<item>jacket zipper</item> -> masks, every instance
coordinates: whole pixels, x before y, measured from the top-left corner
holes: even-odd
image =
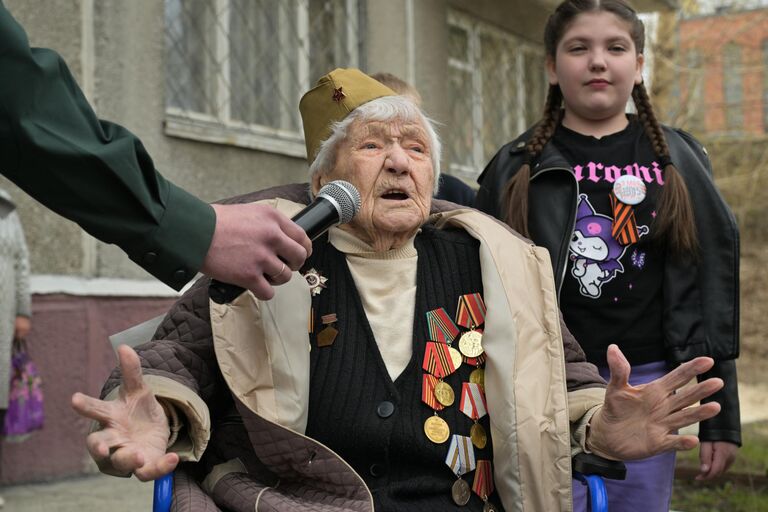
[[[552,171],[566,171],[570,177],[571,176],[575,183],[576,189],[576,196],[577,200],[574,203],[574,207],[572,213],[572,221],[565,234],[566,234],[569,240],[575,226],[575,221],[578,208],[579,184],[575,177],[571,168],[563,167],[549,167],[538,171],[533,175],[532,175],[529,181],[532,182],[541,174]],[[557,287],[557,294],[558,304],[560,301],[560,293],[564,281],[567,268],[567,257],[564,256],[561,272],[560,280]],[[566,256],[569,250],[569,243],[563,243],[562,239],[560,251],[561,253],[564,245],[566,249]],[[561,256],[558,253],[558,258]]]

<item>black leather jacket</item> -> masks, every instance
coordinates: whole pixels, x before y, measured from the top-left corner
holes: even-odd
[[[664,280],[664,308],[663,329],[668,362],[677,364],[699,356],[710,356],[716,360],[715,368],[700,378],[719,377],[725,381],[724,388],[704,401],[717,401],[722,405],[721,414],[700,424],[700,440],[705,441],[728,441],[741,445],[740,421],[735,361],[739,351],[739,236],[735,218],[714,185],[710,163],[703,146],[690,135],[680,130],[664,127],[672,159],[685,181],[693,204],[701,252],[696,263],[676,261],[667,257]],[[529,196],[529,230],[534,243],[549,249],[559,294],[568,262],[569,241],[575,224],[579,187],[570,165],[550,141],[532,166]],[[501,219],[501,197],[506,184],[522,165],[525,145],[530,135],[531,130],[501,148],[477,180],[481,184],[474,207]]]

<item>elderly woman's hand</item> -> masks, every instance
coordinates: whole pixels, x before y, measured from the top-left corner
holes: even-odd
[[[139,480],[146,481],[158,478],[174,470],[179,461],[178,454],[166,452],[170,431],[167,416],[152,392],[143,382],[140,361],[135,351],[126,345],[117,348],[123,379],[117,400],[108,401],[99,400],[76,392],[72,398],[72,406],[80,415],[98,421],[103,428],[87,436],[87,446],[90,454],[101,470],[106,473],[123,475],[134,473]]]
[[[709,370],[714,365],[712,358],[700,357],[683,364],[665,376],[647,384],[634,387],[629,385],[630,365],[616,345],[611,345],[608,349],[607,357],[611,375],[607,388],[604,406],[591,418],[587,442],[587,448],[597,454],[610,459],[631,460],[644,458],[669,450],[686,450],[694,448],[699,442],[696,436],[674,434],[679,428],[714,417],[720,410],[720,405],[714,402],[693,407],[689,407],[723,387],[723,380],[714,378],[683,388],[693,378]]]

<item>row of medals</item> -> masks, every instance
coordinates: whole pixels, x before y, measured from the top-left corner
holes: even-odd
[[[448,349],[455,371],[459,368],[464,360],[463,356],[476,361],[477,367],[470,373],[469,381],[479,385],[480,389],[484,391],[484,350],[482,346],[482,334],[473,328],[461,335],[458,345],[459,351],[448,343]],[[450,436],[450,428],[446,421],[439,417],[437,411],[424,422],[424,432],[431,441],[437,444],[441,444],[447,441]],[[457,478],[452,487],[452,499],[458,506],[464,506],[469,502],[472,492],[468,483],[463,478]],[[455,394],[452,387],[440,378],[434,389],[434,394],[437,401],[445,407],[451,406],[455,401]],[[481,424],[476,419],[470,431],[470,436],[473,445],[480,449],[486,448],[487,440],[487,434]],[[496,508],[485,496],[481,497],[484,502],[483,512],[497,512]]]

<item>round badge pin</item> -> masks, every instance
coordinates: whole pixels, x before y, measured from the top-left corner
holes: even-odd
[[[621,175],[614,183],[613,188],[613,192],[617,199],[623,203],[629,205],[637,205],[645,199],[646,195],[646,186],[642,179],[633,175]]]

